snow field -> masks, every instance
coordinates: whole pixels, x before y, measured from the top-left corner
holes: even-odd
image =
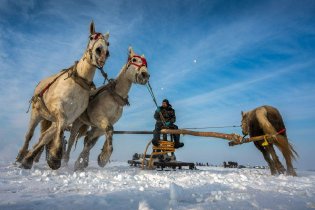
[[[112,162],[104,168],[99,168],[95,161],[83,172],[73,172],[73,164],[53,172],[44,162],[36,165],[29,171],[8,163],[1,163],[0,174],[0,209],[272,209],[315,209],[315,172],[298,171],[299,178],[282,175],[276,176],[270,176],[268,170],[258,169],[227,169],[216,167],[198,167],[199,170],[186,170],[152,171],[129,167],[127,163],[117,162]]]

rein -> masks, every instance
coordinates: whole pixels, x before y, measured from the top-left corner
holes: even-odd
[[[90,40],[88,43],[86,49],[87,47],[86,51],[89,55],[90,56],[90,60],[92,60],[92,50],[95,44],[98,39],[102,39],[105,40],[103,35],[100,33],[96,33],[94,34],[89,36],[89,40]],[[103,70],[103,67],[100,67],[93,64],[88,61],[89,64],[96,67],[101,73],[104,78],[104,80],[103,84],[105,84],[106,81],[109,82],[107,73]],[[94,42],[91,47],[89,47],[90,43],[93,39],[94,41]],[[109,43],[107,43],[107,46],[109,46]],[[86,57],[82,58],[85,59],[85,58]]]
[[[226,126],[215,126],[203,127],[189,128],[181,128],[184,129],[188,129],[193,130],[198,129],[202,129],[217,128],[227,128],[238,127],[242,127],[238,125],[228,125]]]
[[[90,101],[95,99],[99,94],[106,90],[108,90],[114,99],[122,106],[130,106],[130,104],[128,100],[128,95],[127,98],[124,98],[118,94],[115,90],[116,80],[112,79],[108,79],[108,77],[107,73],[104,72],[102,68],[98,68],[101,72],[104,78],[105,78],[104,82],[104,84],[106,80],[108,83],[109,84],[105,85],[98,90],[97,91],[96,93],[91,95],[90,97]],[[142,67],[144,66],[147,67],[147,63],[146,59],[138,55],[134,55],[130,57],[128,56],[127,62],[125,66],[125,70],[126,68],[127,70],[130,65],[134,65],[138,67],[137,71],[138,70]],[[140,58],[142,62],[141,65],[138,64],[132,61],[133,58]]]
[[[147,83],[147,88],[153,100],[153,101],[157,108],[158,110],[158,107],[156,99],[154,95],[154,93],[149,81]],[[166,121],[161,112],[162,111],[159,111],[159,115],[163,124],[163,126],[166,126]]]

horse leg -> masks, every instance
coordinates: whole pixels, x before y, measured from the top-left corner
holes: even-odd
[[[78,119],[74,121],[71,128],[69,140],[68,141],[68,145],[66,150],[63,155],[63,160],[66,165],[69,161],[70,157],[70,153],[73,145],[75,141],[78,134],[80,127],[84,124]]]
[[[267,146],[272,158],[275,164],[275,167],[279,174],[284,174],[286,170],[285,169],[284,167],[279,160],[279,159],[274,149],[273,145],[269,144],[271,145]]]
[[[62,143],[63,137],[64,129],[66,126],[66,120],[63,114],[61,113],[58,114],[56,125],[56,131],[55,136],[53,140],[49,146],[49,150],[47,158],[47,162],[50,168],[54,170],[60,168],[61,164],[62,155],[63,145],[63,141]]]
[[[44,119],[44,120],[41,121],[41,134],[45,132],[52,124],[52,122]],[[40,151],[39,153],[38,151],[38,153],[34,159],[34,162],[39,162],[39,160],[45,148],[46,147],[42,147]]]
[[[292,164],[292,158],[294,158],[293,152],[295,152],[291,145],[289,143],[286,137],[282,136],[278,136],[277,139],[277,146],[281,151],[286,162],[287,170],[287,175],[297,176],[296,172]]]
[[[56,127],[54,123],[50,128],[43,133],[42,133],[38,142],[33,148],[32,150],[28,152],[28,153],[23,159],[21,163],[21,166],[26,169],[30,169],[32,167],[34,159],[45,145],[51,141],[53,136],[54,135],[56,131]]]
[[[31,114],[31,118],[29,123],[29,127],[27,132],[25,138],[24,144],[20,150],[16,158],[17,163],[18,162],[21,162],[25,156],[28,152],[29,143],[34,133],[34,131],[38,124],[42,119],[37,111],[37,110],[32,109]]]
[[[103,146],[102,151],[98,157],[98,164],[100,167],[104,167],[107,163],[108,162],[113,151],[112,140],[113,132],[114,130],[112,125],[108,125],[106,129],[106,134],[105,132],[106,137],[106,141],[105,141]]]
[[[42,147],[41,149],[35,157],[34,160],[34,162],[37,162],[35,163],[39,162],[41,156],[45,148],[46,147]]]
[[[270,156],[270,152],[267,150],[261,145],[259,144],[261,143],[255,142],[254,143],[255,145],[261,152],[262,153],[265,160],[267,162],[271,172],[271,175],[275,175],[277,173],[275,167],[274,163],[271,159]]]
[[[99,136],[102,135],[102,131],[97,128],[93,127],[87,134],[84,140],[84,147],[78,158],[75,163],[75,171],[80,170],[82,170],[88,166],[89,159],[89,155],[90,151],[97,141]]]

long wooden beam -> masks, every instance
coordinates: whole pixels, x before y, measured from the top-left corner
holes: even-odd
[[[210,137],[223,139],[231,141],[229,143],[230,147],[231,146],[239,145],[240,144],[263,140],[265,139],[270,142],[272,141],[272,136],[269,135],[265,136],[260,136],[248,138],[244,138],[240,135],[234,133],[230,134],[215,132],[206,132],[194,131],[182,129],[162,129],[159,134],[177,134],[188,135],[204,137]],[[114,134],[154,134],[154,131],[114,131]]]
[[[224,139],[232,141],[241,141],[242,139],[242,137],[240,135],[236,134],[230,134],[214,132],[203,132],[195,131],[180,129],[162,129],[160,132],[160,134],[179,134],[196,136],[207,137],[211,137]],[[154,132],[152,131],[114,131],[114,134],[154,134]]]
[[[253,142],[258,141],[265,140],[269,143],[272,143],[274,139],[273,140],[274,136],[275,135],[263,135],[254,137],[246,138],[241,139],[243,140],[237,141],[233,141],[229,142],[229,146],[233,146],[245,143]]]
[[[160,131],[162,132],[160,133],[175,134],[179,134],[196,136],[205,137],[211,137],[225,139],[231,141],[240,141],[242,140],[242,136],[235,134],[234,133],[230,134],[215,132],[206,132],[194,131],[182,129],[176,129],[178,130],[172,129],[164,129]]]

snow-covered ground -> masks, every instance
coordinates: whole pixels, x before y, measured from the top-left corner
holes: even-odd
[[[278,176],[270,176],[268,170],[258,169],[227,169],[216,167],[198,167],[199,170],[154,171],[142,170],[138,168],[129,167],[127,163],[117,162],[112,162],[104,168],[99,168],[96,162],[92,162],[85,172],[73,172],[73,163],[56,171],[51,171],[44,162],[37,164],[30,170],[21,169],[12,164],[3,161],[0,165],[0,209],[112,209],[215,209],[315,209],[315,172],[298,171],[298,177]]]

